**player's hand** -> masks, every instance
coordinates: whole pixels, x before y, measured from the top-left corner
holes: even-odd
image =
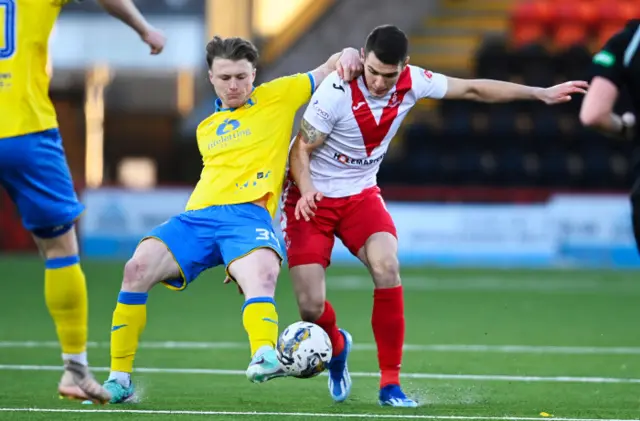
[[[336,64],[336,70],[340,78],[345,81],[350,81],[362,74],[363,68],[363,63],[358,50],[351,48],[345,48]]]
[[[586,94],[589,84],[585,81],[571,81],[540,90],[539,99],[549,105],[563,103],[571,101],[573,94]]]
[[[321,192],[314,191],[310,191],[310,192],[303,194],[296,204],[295,213],[296,220],[299,220],[301,217],[308,221],[315,216],[315,210],[317,210],[317,206],[316,202],[321,200],[323,196]]]
[[[154,55],[160,54],[163,50],[166,42],[166,38],[163,32],[153,27],[149,27],[146,32],[142,35],[142,39],[151,49],[151,54]]]

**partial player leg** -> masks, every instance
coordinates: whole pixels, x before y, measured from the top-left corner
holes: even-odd
[[[282,258],[280,244],[273,230],[272,217],[266,209],[254,204],[246,203],[242,204],[221,206],[217,208],[217,215],[220,222],[216,234],[222,260],[226,266],[227,276],[234,280],[244,293],[245,301],[242,307],[243,324],[248,336],[252,358],[246,373],[248,379],[255,383],[261,383],[286,374],[276,355],[275,348],[278,336],[278,315],[276,309],[274,296]]]
[[[134,393],[134,389],[131,379],[133,364],[139,341],[146,324],[146,304],[149,290],[158,283],[165,280],[180,277],[180,270],[170,251],[164,243],[155,238],[147,238],[139,244],[132,257],[125,265],[122,285],[112,319],[111,338],[111,371],[105,386],[112,394],[111,403],[121,403],[132,400]]]
[[[330,302],[325,299],[326,292],[325,281],[325,269],[322,264],[314,263],[291,267],[290,271],[301,317],[305,321],[313,322],[323,328],[331,340],[333,351],[333,356],[329,365],[329,375],[328,386],[332,399],[337,402],[341,402],[347,399],[351,390],[352,382],[348,370],[347,358],[351,350],[352,340],[351,336],[347,331],[338,328],[336,314]]]
[[[387,232],[381,232],[372,235],[358,254],[360,259],[366,263],[371,274],[375,285],[372,318],[372,326],[378,350],[378,359],[381,375],[379,400],[381,405],[400,407],[413,407],[417,406],[416,402],[406,397],[401,388],[399,376],[402,358],[405,330],[403,291],[399,274],[399,264],[397,258],[397,239],[391,234]]]
[[[285,374],[275,354],[275,350],[278,334],[278,315],[276,309],[274,296],[280,267],[281,258],[270,248],[259,248],[247,255],[232,262],[228,268],[229,274],[238,284],[244,293],[245,301],[242,307],[242,314],[243,324],[248,336],[251,351],[252,359],[246,374],[249,380],[256,383],[261,383],[276,377],[281,377]]]
[[[365,264],[372,276],[375,285],[372,318],[372,326],[378,350],[378,359],[381,375],[379,398],[380,404],[401,407],[416,407],[417,403],[405,396],[400,386],[399,376],[402,357],[405,328],[403,291],[400,280],[397,253],[396,229],[392,219],[385,206],[378,187],[364,190],[360,195],[353,197],[351,209],[346,213],[338,229],[338,233],[347,248]]]
[[[288,262],[300,313],[302,319],[317,324],[326,331],[332,343],[333,355],[329,365],[328,387],[332,399],[337,402],[342,402],[349,396],[352,384],[348,369],[347,359],[351,349],[352,339],[350,333],[338,328],[336,314],[330,302],[326,301],[325,270],[329,263],[335,239],[335,226],[338,220],[337,215],[344,201],[340,199],[325,198],[319,202],[315,217],[310,221],[296,220],[294,213],[296,203],[300,196],[298,188],[289,188],[286,193],[282,223],[287,249]]]
[[[62,146],[62,141],[57,129],[0,140],[0,183],[7,191],[19,210],[24,227],[32,233],[45,260],[45,301],[55,325],[62,350],[65,370],[59,386],[59,393],[66,398],[87,399],[102,403],[109,401],[109,395],[91,376],[87,367],[87,355],[86,351],[88,302],[85,278],[80,262],[74,224],[84,208],[77,198]]]
[[[57,334],[61,345],[65,371],[59,384],[58,390],[61,396],[72,399],[89,400],[98,403],[105,403],[109,401],[110,395],[93,377],[89,372],[86,348],[87,336],[88,301],[85,277],[80,264],[75,229],[71,226],[66,232],[59,236],[52,238],[34,238],[45,259],[45,299],[47,307],[56,327]],[[47,236],[46,230],[35,230],[40,235]]]

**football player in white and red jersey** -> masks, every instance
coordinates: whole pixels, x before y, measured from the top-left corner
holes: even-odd
[[[395,26],[386,25],[375,28],[368,37],[362,53],[364,74],[348,83],[343,82],[335,72],[322,83],[312,97],[290,152],[290,169],[283,195],[282,224],[290,269],[302,319],[320,325],[331,338],[334,353],[329,368],[329,391],[335,401],[344,401],[350,393],[351,382],[347,368],[347,357],[351,348],[352,338],[347,332],[337,327],[335,311],[325,297],[325,269],[329,264],[335,236],[339,237],[352,254],[358,257],[369,270],[375,286],[372,320],[372,327],[378,350],[378,360],[381,373],[379,404],[397,407],[416,407],[417,403],[405,395],[400,386],[399,377],[405,328],[403,294],[398,264],[396,229],[393,221],[386,209],[376,179],[378,169],[391,141],[408,111],[422,98],[449,99],[465,99],[486,102],[503,102],[517,100],[539,100],[552,104],[570,101],[572,94],[584,93],[588,86],[584,81],[568,82],[548,88],[535,88],[501,81],[457,79],[409,65],[408,42],[404,33]]]

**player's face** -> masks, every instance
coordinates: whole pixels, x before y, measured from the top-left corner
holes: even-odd
[[[408,56],[405,62],[394,65],[385,64],[378,59],[374,52],[369,52],[369,54],[364,57],[364,70],[365,78],[369,92],[375,97],[384,97],[393,87],[396,83],[400,74],[408,62]]]
[[[237,108],[245,104],[251,96],[255,74],[255,69],[251,63],[245,59],[236,61],[222,58],[215,58],[209,72],[210,81],[214,87],[216,93],[221,100],[225,108]]]

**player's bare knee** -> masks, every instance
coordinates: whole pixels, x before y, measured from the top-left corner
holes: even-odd
[[[266,295],[273,295],[275,291],[280,268],[277,264],[269,263],[264,265],[260,268],[259,275],[257,281],[259,285],[259,289]]]
[[[35,241],[42,255],[47,259],[50,259],[78,255],[78,247],[76,233],[74,228],[68,229],[68,231],[61,235],[50,238],[42,238],[35,235],[34,236]]]
[[[371,271],[376,288],[389,288],[397,286],[401,284],[399,273],[399,263],[397,257],[394,255],[390,255],[369,262]]]
[[[324,310],[324,300],[309,295],[305,295],[298,300],[299,306],[299,311],[301,320],[309,322],[314,322],[320,318]]]
[[[154,284],[153,280],[152,267],[149,260],[141,256],[134,256],[125,264],[124,271],[123,282],[122,287],[123,291],[132,292],[147,292]]]

